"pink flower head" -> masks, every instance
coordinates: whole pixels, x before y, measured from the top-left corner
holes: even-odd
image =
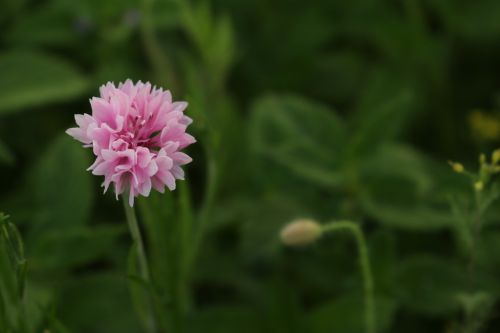
[[[66,133],[84,144],[84,147],[91,147],[97,159],[89,168],[94,175],[104,176],[103,186],[105,193],[112,182],[117,196],[125,191],[129,191],[129,204],[133,206],[134,198],[139,195],[148,196],[152,187],[163,193],[166,186],[170,191],[176,188],[176,179],[184,179],[184,173],[181,167],[193,160],[180,150],[197,141],[185,131],[192,120],[183,114],[188,104],[184,102],[173,102],[171,93],[160,88],[152,87],[150,83],[139,82],[135,85],[130,79],[116,87],[111,81],[100,87],[100,97],[94,97],[90,100],[92,114],[74,115],[78,127],[68,129]]]

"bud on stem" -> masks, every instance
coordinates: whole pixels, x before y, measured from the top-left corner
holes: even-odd
[[[283,228],[280,234],[281,239],[284,244],[291,246],[304,246],[310,244],[314,242],[320,237],[322,233],[322,229],[321,225],[314,221],[310,219],[299,219],[290,223]]]

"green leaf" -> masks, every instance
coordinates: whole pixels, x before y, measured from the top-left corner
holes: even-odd
[[[47,54],[32,52],[9,51],[9,52],[0,53],[0,72],[3,74],[0,78],[0,116],[24,109],[50,103],[65,101],[79,96],[86,91],[88,84],[87,79],[76,70],[71,64]]]
[[[202,53],[209,49],[208,44],[211,40],[211,36],[213,32],[213,19],[209,1],[203,0],[195,4],[182,3],[181,8],[181,12],[182,24],[192,40]]]
[[[341,175],[335,171],[340,163],[343,144],[345,140],[344,126],[334,112],[325,107],[297,97],[289,96],[270,96],[259,99],[252,108],[250,140],[256,152],[291,170],[299,176],[319,184],[329,186],[339,184],[342,180]]]
[[[374,218],[382,224],[389,226],[417,230],[432,230],[450,226],[455,223],[455,218],[451,211],[448,200],[448,191],[461,191],[461,184],[448,180],[449,175],[454,176],[443,161],[444,174],[440,165],[429,159],[422,154],[405,145],[392,143],[382,145],[369,159],[365,159],[361,169],[361,178],[360,185],[363,189],[360,198],[361,206],[367,215]]]
[[[369,182],[375,176],[378,178],[385,177],[389,179],[394,178],[403,179],[413,184],[413,187],[418,194],[423,194],[431,190],[434,183],[434,176],[430,171],[428,166],[429,160],[426,156],[407,145],[399,143],[389,143],[381,146],[374,156],[364,160],[361,171],[361,177]]]
[[[34,233],[42,228],[47,232],[46,226],[64,229],[70,229],[88,222],[95,191],[90,173],[86,170],[90,164],[89,153],[67,135],[60,135],[54,142],[40,160],[35,165],[31,173],[29,181],[33,189],[36,209],[36,215],[29,232]]]
[[[363,155],[373,153],[383,143],[392,140],[398,136],[407,124],[416,107],[416,94],[413,88],[405,82],[402,78],[383,72],[375,72],[364,91],[358,103],[356,112],[353,119],[351,119],[352,132],[348,149],[351,158],[362,158]]]
[[[363,197],[361,204],[367,215],[376,219],[380,223],[388,226],[401,228],[411,230],[435,230],[451,226],[455,223],[455,219],[446,206],[442,207],[433,207],[425,203],[401,204],[397,204],[381,201],[367,197]]]
[[[30,255],[30,265],[32,270],[68,270],[83,265],[87,264],[110,255],[117,246],[119,238],[126,232],[126,228],[121,225],[99,225],[90,227],[81,226],[77,226],[67,229],[49,229],[32,240],[31,244],[29,244]]]
[[[232,65],[234,59],[235,49],[235,45],[233,29],[231,22],[228,16],[223,16],[217,20],[214,29],[214,33],[207,56],[209,57],[208,62],[209,60],[208,66],[212,72],[214,77],[218,79],[222,83],[226,77],[230,66]]]
[[[4,238],[7,246],[9,250],[9,253],[13,263],[17,263],[25,260],[24,255],[24,247],[22,239],[20,234],[15,225],[9,222],[5,223],[5,221],[1,226],[2,235]]]
[[[328,333],[332,332],[353,333],[361,333],[366,332],[364,319],[364,304],[361,296],[357,297],[344,296],[319,307],[315,309],[309,314],[308,319],[310,331],[314,333]],[[379,297],[375,301],[378,331],[383,332],[387,330],[392,322],[396,306],[395,300]]]
[[[404,261],[397,269],[397,276],[396,280],[398,299],[403,305],[412,310],[421,313],[431,315],[443,315],[458,310],[460,306],[458,296],[467,289],[468,283],[465,268],[448,259],[444,259],[427,256],[415,256]]]

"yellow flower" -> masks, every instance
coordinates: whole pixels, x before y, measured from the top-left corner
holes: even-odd
[[[500,138],[500,119],[497,117],[483,112],[478,110],[470,112],[469,119],[469,124],[472,132],[475,137],[480,141],[492,141],[496,140]]]
[[[450,161],[449,163],[453,170],[454,171],[458,173],[463,173],[465,170],[464,166],[460,163],[456,162],[452,162]]]
[[[492,162],[494,165],[498,164],[499,161],[500,163],[500,149],[497,149],[493,151],[492,156]]]
[[[476,183],[475,181],[474,187],[477,192],[481,192],[483,190],[484,186],[483,182],[481,181],[477,181]]]

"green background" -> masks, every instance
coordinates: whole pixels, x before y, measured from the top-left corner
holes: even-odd
[[[354,242],[345,234],[333,234],[303,249],[286,249],[279,243],[279,229],[297,217],[311,217],[323,223],[338,219],[350,219],[360,223],[366,234],[374,273],[379,332],[459,332],[463,314],[457,296],[470,290],[466,276],[467,257],[455,232],[457,221],[450,206],[450,196],[458,196],[466,210],[471,206],[472,189],[466,177],[453,173],[446,161],[461,160],[469,171],[477,169],[479,152],[490,153],[500,141],[500,2],[496,0],[312,0],[195,0],[122,0],[0,0],[0,210],[10,215],[22,234],[28,266],[26,293],[28,332],[56,332],[129,333],[142,331],[130,297],[127,264],[130,241],[120,202],[116,202],[113,193],[102,194],[100,179],[85,171],[94,157],[63,132],[74,124],[73,114],[90,112],[89,98],[98,94],[98,87],[108,81],[143,80],[171,89],[174,99],[190,102],[187,114],[195,120],[189,130],[199,141],[187,150],[194,160],[186,169],[188,179],[181,191],[138,201],[146,232],[166,317],[183,310],[185,320],[180,329],[186,332],[363,333],[362,285]],[[477,252],[479,290],[496,299],[500,294],[500,206],[493,204],[485,217],[486,223]],[[179,241],[184,220],[204,225],[200,244]],[[497,332],[500,322],[495,304],[483,332]],[[186,252],[194,256],[191,272],[183,276]],[[187,305],[175,305],[176,292],[189,294]]]

